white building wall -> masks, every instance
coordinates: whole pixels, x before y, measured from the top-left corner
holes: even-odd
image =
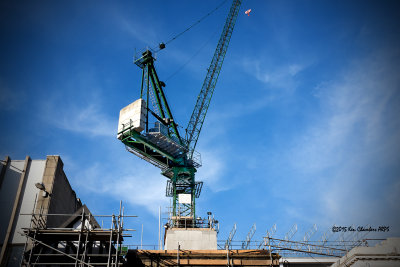
[[[47,160],[31,160],[29,156],[24,160],[9,160],[9,156],[0,165],[0,247],[1,251],[0,256],[0,265],[9,267],[20,266],[21,261],[26,238],[22,233],[24,228],[30,228],[31,216],[22,214],[32,214],[36,202],[36,206],[35,213],[42,204],[44,213],[65,213],[72,214],[81,206],[81,202],[77,200],[75,192],[73,191],[63,170],[63,164],[59,156],[47,156]],[[43,183],[52,196],[44,196],[42,191],[35,186],[36,183]],[[51,224],[58,225],[59,221],[55,220],[51,220]],[[9,234],[7,236],[7,230],[11,225]],[[50,220],[47,220],[45,224],[50,225]],[[13,215],[14,206],[16,209]],[[8,245],[3,247],[3,243]],[[18,191],[20,192],[17,200]]]
[[[356,247],[351,250],[344,256],[331,266],[333,267],[359,267],[363,266],[386,267],[400,267],[400,238],[388,238],[380,243],[373,247]]]
[[[9,223],[15,199],[20,181],[22,170],[23,172],[25,161],[23,160],[12,160],[8,166],[6,170],[5,175],[0,188],[0,205],[1,209],[0,218],[0,242],[2,243],[5,237]],[[3,169],[5,166],[1,164]]]
[[[0,240],[3,241],[11,218],[12,210],[14,205],[17,192],[20,183],[22,171],[24,170],[25,160],[12,160],[6,170],[5,175],[0,190],[0,205],[1,209],[0,224]],[[27,178],[24,187],[21,191],[22,202],[19,210],[17,210],[18,214],[32,213],[36,195],[39,191],[34,184],[42,181],[46,160],[32,160],[27,170]],[[30,216],[25,216],[17,215],[15,231],[11,234],[10,239],[11,243],[16,244],[25,244],[26,238],[17,233],[22,231],[21,228],[29,227],[30,221]]]
[[[23,193],[22,204],[20,210],[20,214],[31,214],[33,210],[36,196],[40,191],[35,185],[35,183],[41,183],[45,167],[46,160],[32,160],[30,166],[26,183]],[[11,242],[14,244],[21,244],[26,242],[26,238],[18,233],[23,228],[27,228],[30,226],[31,216],[19,215],[16,226],[16,231],[15,231]]]
[[[293,267],[328,267],[335,263],[337,259],[336,257],[327,257],[315,256],[309,255],[311,256],[299,257],[281,257],[279,260],[280,267],[284,267],[288,266]]]

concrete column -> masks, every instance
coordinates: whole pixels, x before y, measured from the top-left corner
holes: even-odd
[[[45,190],[50,194],[47,196],[42,195],[44,194],[39,194],[39,196],[37,202],[35,213],[37,213],[37,214],[42,212],[43,215],[48,214],[48,212],[50,205],[51,199],[51,195],[53,191],[53,187],[57,169],[59,166],[59,156],[47,156],[46,161],[45,169],[43,175],[42,182],[45,188]],[[42,220],[47,224],[47,216],[43,216]]]
[[[31,160],[29,156],[26,156],[24,168],[21,174],[20,179],[19,185],[17,191],[13,207],[10,219],[5,237],[1,251],[0,256],[0,266],[5,266],[6,264],[5,259],[6,261],[6,254],[10,238],[12,231],[15,227],[15,225],[14,225],[17,221],[19,215],[17,211],[18,211],[21,205],[23,197],[23,190],[25,186],[28,175],[27,174],[28,171],[30,166]]]

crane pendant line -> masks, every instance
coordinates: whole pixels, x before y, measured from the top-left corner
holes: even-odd
[[[227,50],[233,30],[238,14],[242,0],[234,0],[229,13],[216,49],[201,90],[197,98],[197,101],[189,122],[188,126],[186,129],[186,137],[185,137],[189,151],[189,158],[191,158],[197,143],[205,118],[216,84]]]

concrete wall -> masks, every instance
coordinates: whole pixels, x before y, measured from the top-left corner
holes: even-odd
[[[270,254],[267,250],[198,250],[185,250],[181,251],[173,250],[129,250],[127,254],[127,266],[158,267],[173,267],[177,266],[194,267],[215,267],[219,266],[224,267],[230,266],[243,267],[279,267],[279,256],[274,253]]]
[[[21,259],[24,246],[26,241],[25,237],[21,236],[22,229],[30,226],[31,217],[19,214],[32,213],[35,202],[36,194],[38,190],[34,184],[41,181],[44,169],[44,160],[40,161],[33,161],[28,157],[24,160],[11,160],[8,156],[1,164],[0,177],[0,205],[2,205],[0,231],[1,243],[0,264],[3,266],[19,266]]]
[[[75,193],[72,189],[63,170],[63,164],[60,156],[47,156],[46,160],[32,160],[28,157],[24,160],[11,160],[8,156],[0,165],[0,249],[1,247],[0,262],[0,266],[19,266],[26,238],[19,233],[23,231],[22,228],[30,228],[31,216],[22,214],[32,214],[36,202],[35,213],[43,212],[43,214],[52,213],[59,213],[72,214],[82,206],[81,202],[76,197]],[[57,227],[69,217],[49,216],[47,223],[47,227]],[[50,195],[45,194],[35,186],[35,183],[43,183]]]
[[[283,257],[279,259],[280,265],[278,266],[283,267],[328,267],[335,263],[337,259],[336,257],[325,257],[315,256],[309,255],[311,256],[299,257]]]
[[[36,197],[40,190],[35,187],[35,183],[41,182],[42,180],[45,164],[45,160],[32,160],[27,171],[28,176],[25,185],[23,189],[22,202],[18,214],[32,214],[34,206]],[[18,231],[14,231],[12,241],[10,241],[14,244],[25,244],[26,238],[18,233],[19,229],[26,228],[30,227],[31,216],[19,215],[17,221],[15,229]]]
[[[382,267],[393,267],[400,266],[400,238],[389,238],[373,247],[358,247],[354,248],[332,265],[332,267],[346,267],[350,266],[355,267],[367,266]]]
[[[39,190],[35,186],[34,184],[42,180],[43,173],[45,164],[45,160],[28,161],[29,163],[23,160],[13,160],[6,166],[1,164],[5,169],[0,190],[0,206],[2,206],[0,220],[0,239],[2,244],[6,235],[7,230],[9,226],[13,208],[14,208],[14,204],[19,204],[16,207],[14,220],[10,235],[10,239],[11,243],[19,243],[24,244],[26,239],[15,231],[24,227],[29,227],[30,221],[31,220],[30,216],[19,216],[19,214],[32,213],[35,201],[35,197]],[[21,183],[21,179],[24,179],[23,172],[25,164],[27,164],[25,182]],[[16,199],[18,189],[21,184],[21,192],[18,199]]]
[[[72,188],[63,170],[63,162],[59,156],[48,156],[46,162],[46,166],[45,171],[43,177],[43,182],[46,188],[51,195],[47,198],[39,197],[39,201],[49,201],[48,208],[48,214],[72,214],[82,206],[81,202],[77,199],[76,194]],[[57,216],[52,216],[47,218],[47,227],[58,227],[69,217]]]
[[[4,163],[0,164],[1,168],[0,173],[4,174],[1,180],[2,182],[0,185],[0,205],[1,209],[0,224],[0,245],[2,245],[5,238],[11,215],[20,180],[21,174],[24,167],[24,161],[23,160],[19,161],[14,161],[6,166]]]
[[[174,250],[178,249],[178,242],[180,246],[180,249],[189,250],[217,250],[217,233],[215,230],[206,228],[186,228],[188,229],[180,228],[174,228],[170,229],[167,229],[166,233],[165,244],[165,250]]]

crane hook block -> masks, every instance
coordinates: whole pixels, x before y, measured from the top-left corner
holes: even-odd
[[[159,45],[160,50],[164,49],[166,46],[162,41]]]

